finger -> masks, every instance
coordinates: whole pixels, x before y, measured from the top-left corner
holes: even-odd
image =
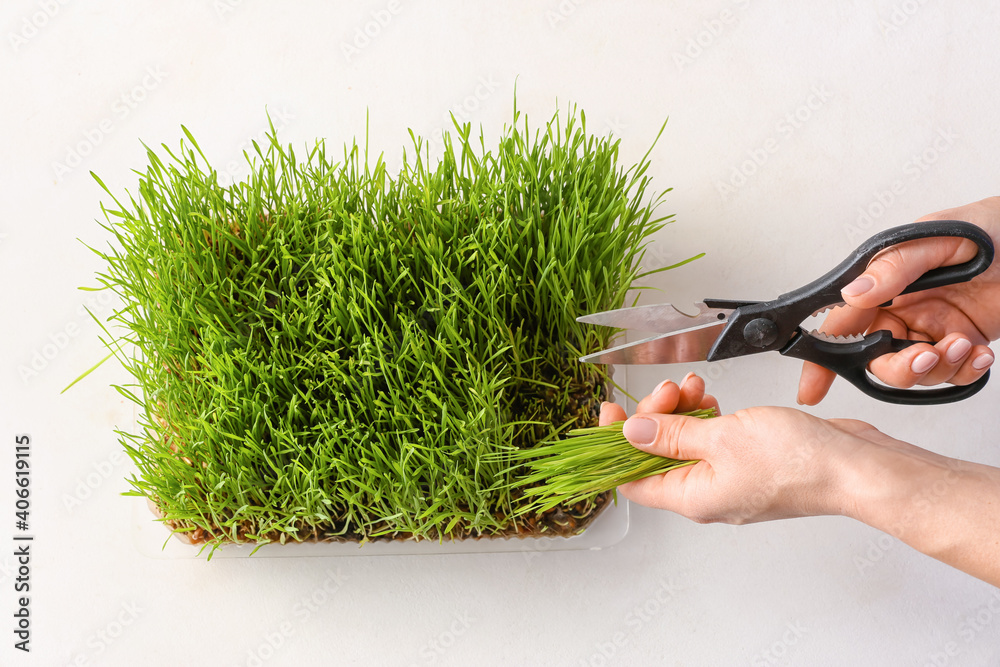
[[[721,409],[717,400],[714,396],[706,394],[702,399],[698,406],[698,409],[707,409],[711,408],[715,410],[716,415],[721,415]]]
[[[933,345],[939,356],[939,360],[932,370],[925,374],[920,381],[920,385],[932,386],[947,382],[952,382],[953,378],[972,352],[973,344],[968,338],[958,332],[945,337]]]
[[[689,372],[682,381],[679,391],[680,395],[675,412],[689,412],[697,409],[705,394],[705,383],[703,379],[692,372]]]
[[[958,368],[950,380],[953,384],[960,385],[967,385],[972,383],[979,379],[991,367],[994,362],[995,357],[990,348],[984,345],[975,345],[960,368]]]
[[[800,405],[816,405],[826,396],[836,377],[835,373],[811,362],[804,362],[800,377],[797,400]]]
[[[869,366],[872,373],[883,382],[891,386],[899,388],[909,388],[920,382],[940,361],[940,355],[933,345],[926,343],[917,343],[897,353],[884,355],[873,360]]]
[[[929,341],[942,341],[948,334],[958,333],[963,335],[974,344],[989,344],[989,339],[978,328],[968,315],[946,299],[931,297],[919,293],[896,298],[892,307],[881,310],[869,330],[888,328],[893,331],[908,331],[907,336],[911,339],[921,339]],[[898,329],[893,328],[893,321],[898,322]]]
[[[618,491],[627,499],[645,506],[682,513],[686,484],[692,474],[698,474],[704,471],[694,470],[699,467],[708,467],[708,463],[703,460],[693,465],[686,466],[619,486]]]
[[[650,395],[642,399],[637,406],[636,412],[665,413],[671,413],[676,411],[680,394],[680,389],[677,384],[670,380],[663,380],[653,391]]]
[[[667,414],[641,413],[630,417],[623,426],[623,433],[632,445],[639,449],[662,457],[685,460],[700,459],[705,457],[708,440],[705,427],[713,422],[720,422],[723,418],[704,420],[689,416]]]
[[[910,330],[905,322],[891,312],[881,308],[869,327],[868,331],[887,330],[897,339],[929,341],[905,349],[899,353],[883,355],[870,363],[869,368],[873,374],[888,385],[899,388],[909,388],[923,381],[941,362],[942,352],[938,350],[929,342],[930,338],[924,333]]]
[[[840,291],[844,299],[850,305],[861,308],[873,308],[897,296],[910,284],[929,270],[943,266],[953,265],[970,260],[977,253],[977,247],[972,241],[950,237],[934,237],[902,243],[886,249],[874,257],[864,272]]]
[[[932,341],[924,332],[912,330],[904,319],[903,319],[895,312],[883,309],[878,311],[871,323],[866,332],[872,332],[880,330],[888,330],[894,338],[901,339]]]
[[[821,332],[830,335],[843,335],[863,333],[867,330],[878,313],[877,309],[864,309],[849,306],[832,309],[819,328]],[[836,377],[833,372],[810,362],[804,362],[800,377],[797,400],[800,405],[816,405],[826,396]]]
[[[608,402],[603,402],[600,409],[599,425],[605,425],[620,421],[626,421],[627,415],[623,408],[614,403]]]
[[[876,308],[858,308],[848,305],[834,308],[830,310],[819,329],[820,332],[830,335],[844,335],[864,333],[868,329],[880,311]]]

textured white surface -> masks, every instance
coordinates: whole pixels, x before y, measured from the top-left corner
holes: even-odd
[[[997,192],[1000,150],[996,4],[881,0],[824,3],[523,1],[504,3],[374,1],[278,3],[244,0],[127,3],[9,0],[0,11],[2,92],[0,266],[5,284],[0,429],[0,544],[13,534],[12,452],[14,433],[30,433],[34,443],[33,653],[27,657],[12,649],[12,549],[0,546],[0,663],[45,665],[652,664],[988,665],[1000,663],[998,591],[844,518],[819,518],[741,527],[696,525],[674,515],[634,507],[632,529],[620,546],[600,552],[202,561],[147,559],[132,547],[123,460],[111,428],[129,423],[130,410],[107,385],[125,378],[110,363],[65,396],[57,391],[101,356],[97,327],[81,311],[97,262],[76,239],[100,244],[98,188],[86,173],[94,169],[115,192],[136,183],[130,169],[145,165],[142,142],[176,146],[184,122],[216,164],[240,177],[240,151],[265,128],[265,105],[289,142],[327,137],[333,147],[364,131],[368,111],[372,144],[397,159],[408,129],[432,134],[452,110],[494,135],[509,117],[515,79],[520,107],[539,123],[560,103],[579,103],[593,128],[612,128],[628,161],[641,157],[667,115],[671,120],[652,157],[655,186],[675,188],[663,204],[678,220],[659,235],[651,256],[666,264],[704,250],[706,258],[658,279],[666,300],[770,297],[818,276],[874,231]],[[886,407],[839,383],[815,414],[867,419],[889,433],[953,456],[1000,465],[996,382],[961,405],[927,408]],[[701,369],[726,410],[757,404],[793,405],[798,365],[773,354]],[[629,389],[643,395],[664,375],[679,379],[689,368],[637,368]],[[37,375],[23,379],[17,371],[45,349],[51,356]],[[353,54],[344,51],[366,27],[373,36]]]

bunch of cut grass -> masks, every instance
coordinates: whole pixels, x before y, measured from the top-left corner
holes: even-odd
[[[605,425],[571,430],[566,436],[542,443],[534,448],[515,452],[510,459],[526,468],[528,472],[514,483],[531,500],[519,509],[519,513],[536,513],[549,511],[559,506],[570,506],[610,491],[621,485],[696,463],[696,460],[680,460],[662,457],[637,449],[623,435],[624,420]],[[714,407],[680,414],[700,418],[710,418],[718,415]]]
[[[372,162],[355,142],[334,161],[319,140],[300,161],[291,147],[280,144],[272,125],[267,146],[255,144],[246,181],[224,187],[188,129],[178,151],[147,149],[149,163],[135,192],[120,200],[94,175],[115,205],[103,208],[112,243],[96,253],[108,264],[97,281],[123,300],[102,339],[135,380],[117,389],[139,406],[140,432],[121,437],[138,470],[129,493],[147,498],[170,529],[196,543],[344,540],[462,538],[544,532],[553,526],[519,511],[529,499],[518,490],[515,453],[575,427],[593,425],[611,384],[606,366],[579,364],[577,358],[608,346],[615,331],[575,323],[578,315],[620,307],[636,278],[672,267],[641,271],[644,242],[670,219],[653,214],[663,194],[649,194],[648,155],[630,169],[619,166],[619,141],[588,134],[585,116],[574,109],[533,132],[516,108],[511,122],[492,151],[463,124],[444,136],[444,157],[432,165],[426,144],[416,135],[398,174],[391,176],[381,155]],[[588,500],[574,531],[603,504],[600,497]]]

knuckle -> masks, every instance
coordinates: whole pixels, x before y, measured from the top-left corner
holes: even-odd
[[[860,420],[847,418],[833,418],[828,420],[829,423],[841,429],[857,433],[873,430],[875,430],[875,427],[868,423]]]
[[[883,364],[873,364],[870,369],[872,374],[879,380],[891,386],[899,388],[910,388],[917,382],[920,377],[913,372],[910,367],[911,359],[897,354],[890,360]]]
[[[711,511],[714,509],[704,502],[700,502],[695,505],[690,505],[682,509],[682,514],[690,520],[698,524],[706,524],[717,523],[721,520],[718,511]]]
[[[879,274],[880,278],[892,278],[898,275],[902,274],[907,265],[906,255],[901,251],[899,247],[892,246],[881,253],[872,264],[869,269]]]
[[[690,419],[684,418],[669,418],[660,420],[661,425],[658,434],[658,439],[661,444],[671,443],[682,443],[686,424],[690,422]]]

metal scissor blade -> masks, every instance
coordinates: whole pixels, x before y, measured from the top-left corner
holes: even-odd
[[[727,322],[713,322],[615,347],[583,357],[579,361],[591,363],[629,365],[634,364],[665,364],[706,360],[709,351],[717,338],[726,326]]]
[[[670,304],[658,304],[613,310],[577,317],[578,322],[657,333],[669,333],[680,332],[698,326],[726,322],[733,308],[710,308],[702,302],[694,304],[698,311],[696,315],[687,315]]]

